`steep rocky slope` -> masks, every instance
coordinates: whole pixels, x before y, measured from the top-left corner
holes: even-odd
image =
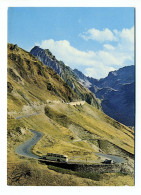
[[[100,101],[96,98],[94,94],[92,93],[79,82],[78,83],[78,79],[76,75],[71,68],[65,65],[62,61],[58,61],[48,49],[45,49],[45,50],[37,46],[35,46],[35,47],[31,49],[30,53],[36,57],[43,63],[47,66],[52,68],[55,72],[57,72],[60,76],[74,91],[81,99],[86,101],[86,102],[99,108],[100,108]]]
[[[127,163],[134,160],[134,132],[130,129],[109,117],[96,107],[93,106],[87,103],[82,104],[78,95],[65,83],[61,77],[50,68],[45,65],[32,55],[15,45],[8,44],[8,94],[7,92],[8,102],[7,137],[8,183],[10,185],[38,185],[63,185],[64,180],[66,185],[108,185],[112,185],[111,181],[108,183],[106,175],[100,175],[98,183],[95,182],[95,177],[89,180],[87,175],[79,176],[70,175],[68,171],[66,175],[49,170],[49,167],[41,164],[32,159],[17,155],[15,151],[18,146],[33,136],[29,129],[35,130],[43,133],[43,137],[41,139],[32,150],[35,154],[41,156],[46,154],[47,152],[56,153],[67,155],[71,162],[95,163],[100,161],[94,152],[100,152],[119,155],[124,157],[127,159]],[[128,180],[131,179],[131,185],[133,185],[133,177],[126,175],[120,176],[121,182],[119,182],[115,174],[109,174],[108,177],[115,178],[114,184],[121,185],[129,185]],[[71,104],[73,100],[76,104]]]
[[[96,97],[101,99],[102,101],[102,108],[105,113],[116,120],[117,120],[122,123],[129,126],[134,126],[135,120],[135,115],[134,111],[135,105],[135,79],[134,66],[128,66],[124,67],[119,69],[120,70],[110,72],[107,77],[99,80],[93,78],[87,77],[84,75],[79,71],[75,69],[74,71],[80,79],[79,79],[84,86],[89,82],[89,86],[88,87],[92,92],[96,94]]]
[[[31,105],[33,101],[34,102],[40,102],[45,103],[47,99],[54,99],[63,101],[68,102],[76,100],[80,99],[79,98],[77,94],[61,79],[59,75],[50,68],[42,64],[42,63],[29,53],[23,50],[17,46],[16,45],[8,44],[8,93],[8,103],[12,105],[15,100],[14,104],[16,103],[18,108],[18,105]]]

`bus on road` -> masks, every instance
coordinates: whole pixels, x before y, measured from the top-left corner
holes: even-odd
[[[52,153],[46,153],[48,154],[41,157],[40,158],[40,159],[45,160],[59,162],[67,163],[68,161],[68,157],[64,155]]]

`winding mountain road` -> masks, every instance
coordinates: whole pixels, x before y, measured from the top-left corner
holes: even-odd
[[[34,134],[33,138],[32,138],[23,144],[17,147],[16,149],[16,153],[19,155],[24,156],[30,158],[39,159],[40,156],[36,155],[31,152],[31,150],[36,143],[42,138],[43,135],[44,134],[35,130],[29,130]],[[116,163],[124,163],[126,161],[125,158],[118,156],[108,154],[100,153],[95,153],[95,154],[103,159],[103,158],[106,159],[113,160],[115,164]],[[17,117],[16,119],[18,120],[25,117],[30,117],[36,115],[40,114],[38,113],[40,112],[35,112],[35,113],[27,115]],[[81,102],[72,102],[71,106],[72,105],[75,105],[82,104],[86,103],[83,101],[79,101]]]
[[[39,159],[40,156],[36,155],[31,152],[32,147],[42,138],[43,134],[43,133],[33,130],[29,130],[34,134],[33,138],[32,138],[28,141],[21,145],[16,148],[16,153],[19,155],[24,156],[30,158]]]
[[[107,159],[115,161],[113,162],[115,163],[124,163],[125,161],[126,160],[122,157],[108,154],[100,153],[95,153],[96,155],[103,158],[103,157]]]
[[[35,135],[32,138],[23,144],[17,147],[16,152],[19,155],[24,156],[29,158],[38,159],[39,159],[40,156],[36,155],[31,152],[32,147],[42,138],[43,134],[43,133],[33,130],[29,130]],[[103,157],[114,161],[116,163],[124,163],[125,161],[125,159],[119,156],[112,155],[100,153],[94,153],[98,156],[99,156],[103,158]]]

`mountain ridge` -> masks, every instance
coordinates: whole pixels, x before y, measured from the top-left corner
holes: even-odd
[[[60,77],[57,73],[50,68],[44,65],[33,56],[29,53],[15,45],[11,44],[8,44],[8,62],[9,64],[7,72],[8,72],[8,90],[11,91],[11,96],[13,96],[13,90],[18,96],[20,95],[22,99],[24,99],[28,105],[28,99],[31,95],[33,99],[34,100],[38,100],[42,99],[43,102],[46,102],[46,96],[52,96],[52,98],[56,98],[66,102],[73,101],[80,99],[77,95]],[[35,88],[31,87],[31,89],[26,91],[26,95],[22,96],[22,88],[27,88],[31,85],[31,86],[35,86]],[[36,88],[40,89],[40,93],[36,94]],[[19,90],[17,86],[17,85],[21,84],[21,89]],[[42,92],[42,90],[46,92],[44,95]]]
[[[117,70],[109,72],[108,76],[99,80],[94,78],[85,76],[84,74],[79,71],[75,69],[74,71],[77,75],[79,78],[81,83],[85,85],[85,82],[90,82],[88,89],[94,93],[95,93],[96,97],[102,100],[102,103],[101,103],[103,111],[108,115],[118,121],[126,125],[130,126],[134,126],[135,121],[134,117],[135,97],[135,74],[134,72],[135,66],[133,65],[129,66],[126,66]]]
[[[72,69],[64,64],[64,62],[60,61],[58,61],[54,55],[47,49],[43,49],[37,46],[36,46],[32,48],[30,52],[32,55],[36,57],[43,63],[47,66],[51,67],[54,71],[58,73],[61,78],[68,84],[81,99],[86,101],[86,102],[99,108],[100,109],[101,109],[100,102],[101,101],[97,99],[94,94],[89,91],[89,89],[83,86],[78,80],[77,76]]]
[[[8,44],[7,67],[8,68],[7,77],[8,82],[7,87],[7,153],[8,172],[7,175],[8,181],[8,185],[49,185],[60,184],[64,185],[64,180],[67,185],[95,185],[95,179],[89,178],[88,173],[78,176],[76,181],[69,183],[77,177],[75,176],[66,169],[67,174],[59,173],[55,171],[50,171],[49,167],[26,157],[17,155],[16,148],[33,137],[31,129],[42,133],[44,135],[40,140],[32,149],[33,153],[41,157],[49,153],[53,153],[67,155],[70,162],[86,163],[99,163],[101,166],[101,161],[95,153],[96,152],[102,152],[108,154],[123,156],[127,159],[126,170],[127,175],[121,175],[119,180],[117,173],[113,173],[113,166],[109,173],[101,174],[97,185],[102,185],[107,184],[107,174],[109,179],[114,178],[116,185],[126,184],[129,185],[129,179],[133,179],[128,170],[129,168],[134,173],[134,131],[122,124],[109,117],[96,107],[81,101],[80,97],[76,94],[72,88],[66,84],[62,78],[51,68],[46,66],[35,57],[16,45]],[[123,181],[119,182],[122,178]],[[86,177],[84,182],[84,177]]]

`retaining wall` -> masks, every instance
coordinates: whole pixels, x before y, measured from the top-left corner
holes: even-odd
[[[100,173],[105,173],[120,172],[122,168],[123,165],[121,164],[81,164],[65,163],[49,162],[48,161],[40,160],[40,162],[45,163],[47,165],[51,165],[63,168],[68,169],[75,171],[91,172]]]

